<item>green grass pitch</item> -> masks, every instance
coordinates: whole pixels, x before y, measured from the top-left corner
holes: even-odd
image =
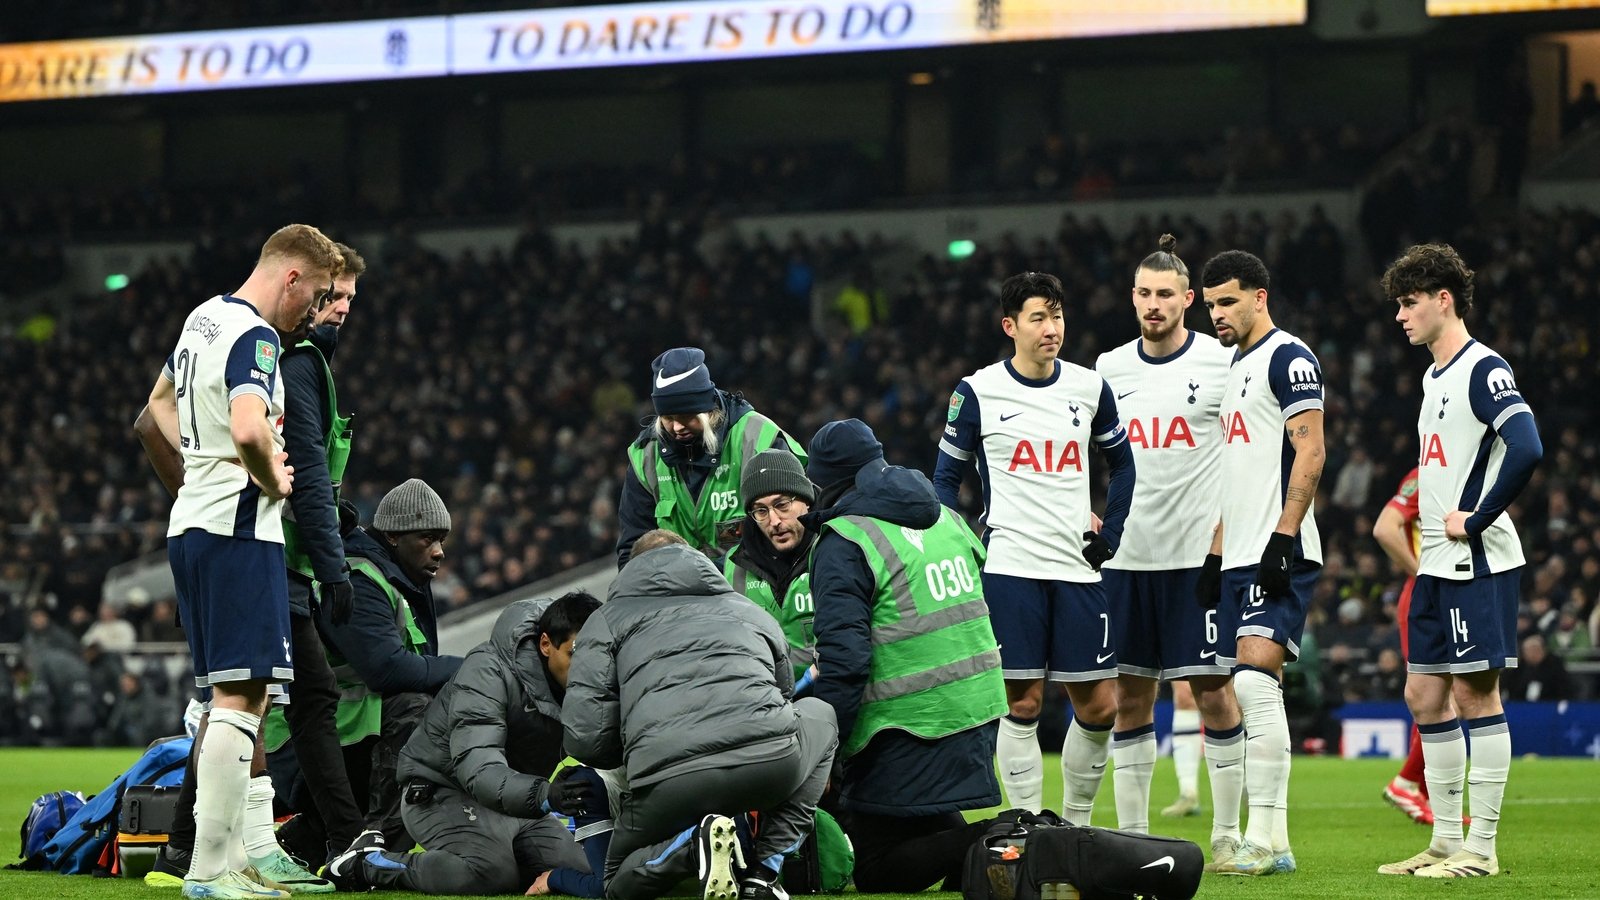
[[[1593,824],[1600,797],[1600,762],[1566,759],[1520,759],[1514,763],[1503,814],[1499,853],[1503,874],[1494,878],[1446,883],[1375,875],[1375,866],[1419,851],[1428,839],[1428,829],[1413,824],[1381,801],[1380,789],[1397,768],[1397,762],[1296,757],[1292,777],[1290,826],[1300,870],[1296,875],[1256,879],[1204,877],[1200,898],[1359,898],[1363,900],[1398,897],[1503,898],[1600,898],[1600,830]],[[133,750],[0,749],[0,859],[14,860],[18,851],[17,828],[31,799],[50,790],[70,788],[91,792],[103,786],[138,756]],[[138,881],[0,871],[0,898],[177,898],[177,891],[150,889]],[[1182,820],[1152,820],[1156,829],[1208,844],[1209,814]],[[1176,787],[1170,760],[1162,759],[1157,770],[1153,803],[1158,809],[1174,798]],[[1095,824],[1115,825],[1109,774],[1096,807]],[[1060,767],[1054,756],[1047,758],[1045,797],[1060,798]]]

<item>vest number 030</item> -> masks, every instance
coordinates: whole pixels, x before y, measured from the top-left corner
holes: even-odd
[[[964,556],[927,563],[924,573],[926,582],[933,598],[936,602],[970,593],[976,588],[976,577],[969,560]]]

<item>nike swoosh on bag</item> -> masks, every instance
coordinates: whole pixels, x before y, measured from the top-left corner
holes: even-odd
[[[704,365],[701,365],[674,376],[664,378],[660,372],[657,373],[655,384],[656,388],[664,388],[683,380],[695,372]]]
[[[1148,869],[1165,864],[1170,874],[1175,869],[1175,859],[1169,855],[1158,859],[1141,867],[1141,869]]]

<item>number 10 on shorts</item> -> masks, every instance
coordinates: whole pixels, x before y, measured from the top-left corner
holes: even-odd
[[[1451,608],[1450,613],[1452,631],[1456,638],[1456,644],[1466,644],[1469,642],[1468,627],[1459,609]]]

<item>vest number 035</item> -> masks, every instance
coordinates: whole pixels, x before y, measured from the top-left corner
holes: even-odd
[[[936,602],[970,593],[976,588],[976,577],[969,560],[964,556],[927,563],[924,572],[925,579],[932,597]]]

